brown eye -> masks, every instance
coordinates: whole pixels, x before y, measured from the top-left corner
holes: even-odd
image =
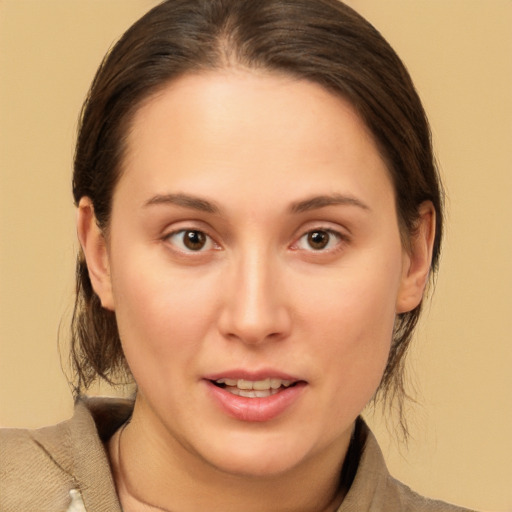
[[[174,232],[165,237],[168,242],[182,252],[203,252],[215,248],[215,245],[212,239],[202,231],[190,229],[185,229]]]
[[[343,242],[347,238],[337,231],[326,228],[318,228],[305,232],[295,243],[292,247],[300,250],[314,252],[331,252],[339,248],[343,247]]]
[[[312,231],[307,234],[307,242],[310,247],[315,250],[320,250],[325,248],[328,244],[330,240],[331,236],[329,232],[321,230],[316,231]]]
[[[183,238],[183,242],[184,246],[193,251],[198,251],[204,248],[206,244],[207,239],[205,234],[199,231],[192,231],[184,231]]]

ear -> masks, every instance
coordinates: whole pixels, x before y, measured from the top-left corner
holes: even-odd
[[[401,282],[397,299],[396,308],[396,313],[404,313],[410,311],[420,304],[424,294],[428,279],[431,265],[433,247],[435,235],[435,227],[436,213],[433,204],[429,201],[424,201],[419,208],[419,218],[417,228],[410,238],[409,248],[404,248],[404,259]]]
[[[102,306],[107,309],[114,310],[114,304],[111,281],[109,257],[105,238],[103,233],[97,223],[92,202],[89,197],[82,197],[78,205],[77,218],[77,233],[85,258],[91,283],[94,290],[100,299]]]

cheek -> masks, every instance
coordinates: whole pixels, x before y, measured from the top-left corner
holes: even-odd
[[[342,276],[324,280],[321,286],[314,287],[313,292],[303,299],[308,305],[303,309],[308,311],[311,319],[317,318],[318,327],[339,333],[339,339],[349,345],[355,345],[361,349],[381,343],[383,339],[388,339],[391,334],[394,321],[396,300],[399,286],[399,269],[389,272],[382,268],[377,271],[373,271],[367,267],[361,270],[351,269],[344,271]]]
[[[318,337],[316,349],[319,366],[317,370],[324,375],[327,392],[323,393],[323,405],[320,410],[328,411],[327,421],[335,425],[344,425],[354,420],[364,409],[379,387],[388,359],[394,323],[394,313],[392,308],[384,307],[374,294],[370,299],[366,293],[345,294],[344,299],[330,305],[329,311],[325,311],[325,321],[329,327],[322,337]]]
[[[158,262],[149,262],[143,254],[134,254],[130,255],[124,254],[120,266],[113,266],[112,271],[113,292],[115,301],[115,312],[124,352],[130,367],[135,374],[138,366],[142,369],[160,367],[164,372],[169,370],[168,366],[174,365],[179,361],[183,366],[202,342],[209,327],[208,319],[213,315],[216,307],[216,296],[214,292],[217,286],[214,276],[191,279],[178,272],[170,272],[168,267]]]
[[[332,385],[340,388],[345,401],[369,400],[380,383],[388,358],[394,328],[396,296],[398,292],[401,267],[396,263],[401,260],[390,259],[390,265],[364,265],[345,269],[338,279],[327,280],[308,297],[308,312],[310,336],[316,336],[315,350],[325,369],[332,377]]]

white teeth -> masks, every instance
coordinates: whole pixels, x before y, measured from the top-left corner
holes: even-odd
[[[275,389],[259,390],[254,389],[250,390],[239,389],[238,387],[230,387],[226,389],[227,391],[238,396],[250,398],[262,398],[270,396],[279,392]]]
[[[272,378],[274,379],[270,379],[270,385],[272,389],[278,389],[281,385],[285,386],[285,387],[290,385],[290,382],[288,381],[282,381],[279,379],[278,379]]]
[[[236,385],[239,389],[244,390],[249,390],[254,389],[253,385],[255,384],[265,382],[263,381],[256,381],[258,382],[247,381],[243,379],[239,379]],[[260,388],[258,389],[262,389],[264,388]]]
[[[216,383],[225,385],[225,386],[230,388],[229,391],[237,393],[233,390],[242,390],[249,391],[247,390],[261,391],[276,390],[282,387],[289,387],[292,383],[292,381],[273,378],[269,378],[257,381],[252,381],[241,379],[236,380],[227,378],[223,378],[216,380]]]
[[[252,388],[255,390],[266,390],[271,389],[271,381],[270,379],[266,379],[261,381],[256,381],[252,383]]]

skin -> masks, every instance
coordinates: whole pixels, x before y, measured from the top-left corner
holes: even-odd
[[[334,510],[342,498],[337,492],[338,476],[355,420],[379,386],[388,356],[395,315],[413,309],[421,300],[430,267],[434,214],[431,204],[421,204],[419,228],[406,251],[401,243],[393,188],[388,172],[369,131],[349,103],[311,82],[268,73],[234,69],[184,76],[145,102],[134,118],[120,180],[115,190],[108,240],[96,226],[91,200],[83,197],[78,211],[78,230],[94,288],[104,307],[115,311],[125,354],[139,389],[133,416],[121,437],[122,472],[117,451],[117,435],[109,446],[118,490],[125,510],[144,510],[143,501],[171,510],[257,510]],[[210,395],[206,376],[227,374],[234,369],[265,374],[284,372],[302,381],[302,389],[290,406],[269,421],[245,421],[228,415]],[[194,251],[184,245],[184,229],[205,234],[205,245]],[[325,247],[312,244],[311,232],[318,232]]]

